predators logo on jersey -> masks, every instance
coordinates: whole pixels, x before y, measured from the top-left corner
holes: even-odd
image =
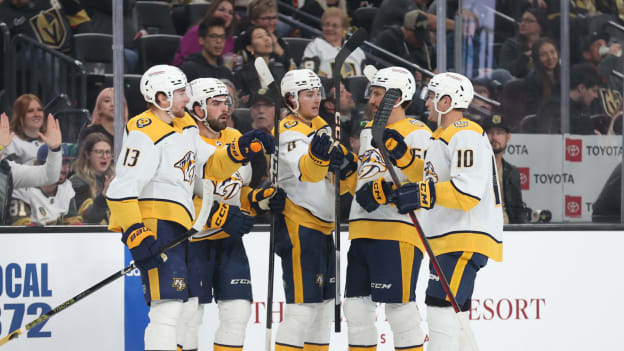
[[[184,278],[174,278],[176,277],[172,278],[172,287],[176,289],[178,291],[184,291],[186,287],[186,284]]]
[[[243,178],[240,171],[236,171],[231,177],[221,182],[216,185],[214,193],[221,197],[225,200],[229,200],[239,195],[241,189],[243,185]]]
[[[384,173],[387,169],[387,168],[382,159],[380,152],[376,149],[369,149],[361,156],[359,158],[361,165],[358,171],[358,178],[364,180],[370,179],[374,178],[377,174]]]
[[[433,164],[431,161],[426,161],[424,169],[425,179],[430,179],[437,183],[439,179],[438,175],[435,171]]]
[[[180,169],[183,174],[183,180],[186,182],[191,183],[194,177],[195,169],[195,153],[191,151],[188,151],[183,158],[177,161],[174,165],[174,167]]]

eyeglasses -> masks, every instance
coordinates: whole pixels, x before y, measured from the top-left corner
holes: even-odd
[[[278,19],[278,16],[276,15],[274,16],[266,16],[260,17],[257,19],[264,21],[274,21]]]
[[[212,40],[224,40],[226,39],[226,35],[224,34],[221,35],[212,33],[210,34],[208,34],[205,36]]]
[[[109,150],[92,150],[92,152],[96,154],[98,156],[105,156],[107,157],[112,156],[112,152]]]

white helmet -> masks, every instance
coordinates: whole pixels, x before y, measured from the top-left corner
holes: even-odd
[[[400,89],[401,93],[401,97],[398,103],[394,107],[400,106],[403,102],[412,100],[416,89],[414,77],[410,71],[402,67],[395,66],[382,69],[377,71],[370,84],[371,87],[377,86],[385,88],[386,91],[392,88]]]
[[[474,91],[473,86],[469,79],[461,74],[449,72],[445,72],[435,75],[429,82],[427,88],[427,93],[432,92],[435,94],[433,99],[434,109],[440,114],[445,114],[456,108],[460,108],[464,109],[468,108],[472,101],[474,96]],[[451,106],[445,111],[439,111],[437,106],[440,99],[445,96],[449,96],[451,100]]]
[[[174,91],[185,88],[187,84],[187,79],[185,75],[178,67],[167,65],[156,65],[149,68],[143,75],[140,82],[140,90],[146,102],[151,103],[158,108],[164,111],[170,111],[173,102],[172,100]],[[167,108],[161,108],[156,102],[156,97],[157,93],[162,93],[166,95],[170,103]]]
[[[226,85],[218,79],[214,78],[199,78],[189,82],[188,87],[187,94],[190,100],[186,106],[187,109],[192,116],[199,121],[205,121],[208,117],[206,106],[206,100],[219,96],[225,96],[226,105],[231,108],[231,98]],[[204,113],[204,118],[200,117],[195,114],[194,109],[194,104],[198,104]]]
[[[292,112],[297,113],[299,109],[298,93],[304,90],[319,89],[321,93],[321,98],[324,99],[324,90],[320,78],[310,69],[289,70],[283,77],[281,83],[281,91],[282,97],[286,100],[287,96],[294,96],[295,106],[293,109],[290,105],[286,104]]]

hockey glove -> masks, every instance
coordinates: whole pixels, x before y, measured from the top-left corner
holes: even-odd
[[[209,224],[210,228],[222,228],[223,231],[233,237],[241,237],[252,229],[255,220],[254,217],[249,215],[245,212],[240,210],[238,206],[229,205],[215,202],[211,211],[209,219]]]
[[[270,210],[273,213],[281,213],[285,206],[286,194],[283,189],[279,188],[271,187],[264,187],[266,188],[256,189],[250,192],[248,196],[250,203],[253,209],[259,213]]]
[[[408,167],[412,163],[414,159],[414,155],[410,150],[404,140],[404,137],[397,131],[393,129],[386,128],[383,135],[383,139],[386,150],[388,151],[388,155],[392,163],[396,166],[402,169]]]
[[[377,179],[366,183],[356,192],[356,200],[360,206],[368,212],[372,212],[381,205],[387,204],[393,202],[392,191],[392,183],[384,181],[383,176]]]
[[[329,135],[316,133],[312,139],[309,148],[309,154],[311,159],[316,165],[323,166],[328,166],[330,158],[330,150],[332,142]]]
[[[146,271],[155,267],[164,262],[162,258],[159,254],[159,247],[158,247],[155,234],[141,223],[136,223],[128,228],[122,235],[122,240],[129,248],[135,264],[139,268]]]
[[[395,191],[395,196],[399,212],[400,214],[405,214],[411,211],[421,209],[419,208],[429,209],[433,208],[436,200],[435,191],[435,183],[431,180],[426,181],[422,181],[414,183],[408,183],[401,186]]]
[[[228,154],[233,161],[241,163],[248,162],[251,157],[261,152],[263,146],[265,151],[270,154],[274,153],[275,149],[274,139],[271,135],[264,131],[257,129],[251,130],[229,143]]]
[[[357,170],[357,164],[356,157],[353,153],[348,151],[342,144],[336,143],[336,146],[333,147],[330,152],[330,162],[329,171],[335,172],[338,168],[340,171],[340,179],[344,180],[347,178]]]

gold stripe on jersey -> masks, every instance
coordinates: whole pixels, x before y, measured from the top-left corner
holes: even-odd
[[[299,206],[294,203],[288,198],[286,198],[285,206],[283,212],[283,216],[305,227],[316,230],[325,234],[326,235],[331,235],[331,233],[334,228],[334,222],[330,222],[324,221],[315,216],[303,207]]]
[[[214,343],[213,346],[213,351],[241,351],[243,350],[243,346],[233,346],[220,344]]]
[[[304,303],[304,297],[303,278],[301,262],[301,244],[299,238],[299,224],[289,218],[285,217],[285,222],[292,246],[291,254],[292,264],[294,292],[294,303]]]
[[[380,240],[392,240],[405,242],[417,247],[422,252],[424,252],[424,247],[413,224],[408,224],[403,222],[397,221],[374,219],[359,219],[350,221],[349,226],[349,239],[351,240],[361,238],[366,238]]]
[[[406,347],[394,348],[398,351],[423,351],[423,345],[417,345],[419,346],[414,346]]]
[[[446,181],[435,184],[436,192],[436,201],[435,206],[440,206],[448,208],[460,209],[464,211],[468,211],[478,205],[480,199],[474,197],[465,193],[463,193],[455,187],[452,181]]]
[[[130,119],[126,125],[128,132],[134,131],[138,131],[148,136],[154,144],[156,144],[169,134],[176,132],[181,134],[185,128],[198,128],[193,118],[185,112],[184,117],[174,118],[171,125],[163,121],[159,118],[150,110],[146,110],[146,111]]]
[[[403,285],[402,288],[402,303],[408,303],[409,301],[411,290],[411,284],[412,272],[414,257],[414,245],[404,242],[399,242],[400,253],[401,259],[401,273]]]
[[[316,159],[309,153],[302,156],[299,160],[298,164],[301,175],[299,180],[302,181],[314,183],[322,181],[325,177],[329,169],[329,161],[324,161]]]
[[[364,346],[356,345],[349,345],[349,351],[376,351],[377,349],[377,345]]]
[[[339,195],[345,195],[343,194],[349,193],[354,196],[356,190],[357,184],[357,175],[358,175],[357,171],[353,172],[350,176],[345,179],[340,181],[340,186],[341,194]]]
[[[303,350],[306,351],[328,351],[329,349],[329,344],[308,343],[307,344],[307,341],[304,345]]]
[[[460,252],[462,251],[477,252],[487,256],[499,262],[503,260],[503,246],[502,242],[497,242],[493,237],[486,233],[476,232],[461,231],[446,233],[436,237],[429,237],[428,240],[436,256],[451,252]]]
[[[243,186],[241,190],[240,191],[240,209],[249,213],[253,216],[257,215],[256,211],[251,207],[251,204],[249,200],[249,195],[253,190],[254,189],[249,186]]]
[[[451,280],[449,282],[449,287],[453,296],[457,296],[457,294],[465,269],[466,265],[473,255],[473,252],[463,252],[462,256],[458,260],[451,276]],[[450,301],[447,295],[446,300]]]
[[[156,267],[149,270],[148,271],[148,278],[150,289],[150,296],[152,301],[159,300],[160,300],[160,296],[159,281],[158,267]]]
[[[119,200],[107,198],[106,201],[111,212],[109,230],[113,231],[122,232],[134,224],[139,222],[139,220],[143,219],[137,198],[117,199]]]
[[[482,135],[484,132],[481,126],[475,122],[465,118],[463,118],[448,126],[446,129],[437,129],[431,137],[435,139],[440,139],[448,144],[454,135],[459,132],[466,130],[470,130]]]
[[[303,347],[301,347],[285,344],[280,343],[276,342],[275,345],[275,351],[299,351],[303,350]]]
[[[228,154],[227,147],[221,147],[216,150],[213,154],[207,161],[204,166],[204,179],[212,179],[218,181],[224,180],[228,178],[238,170],[241,166],[241,164],[233,161]]]

